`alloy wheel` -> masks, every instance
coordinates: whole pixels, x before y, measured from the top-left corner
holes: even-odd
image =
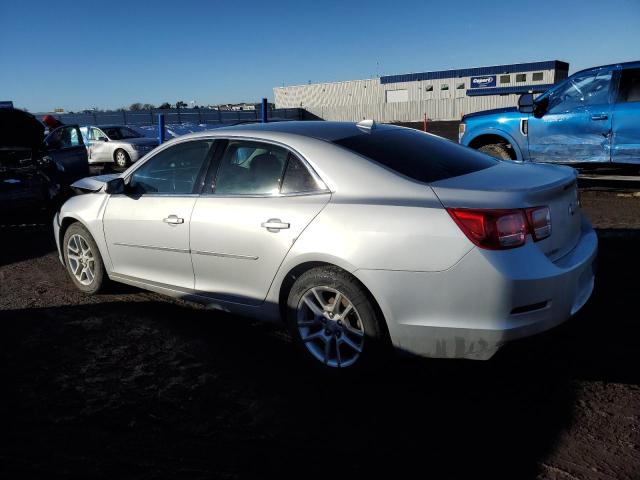
[[[67,245],[67,254],[69,266],[71,272],[79,283],[83,285],[90,285],[93,281],[95,277],[95,259],[90,247],[85,238],[78,234],[74,234],[69,239]]]
[[[127,165],[127,161],[126,154],[122,151],[118,151],[116,154],[116,162],[119,167],[126,167]]]
[[[363,323],[357,310],[351,301],[341,292],[333,288],[325,286],[318,286],[310,289],[302,295],[297,308],[297,325],[300,337],[306,348],[316,359],[330,367],[343,368],[354,364],[360,356],[363,350],[365,335]]]

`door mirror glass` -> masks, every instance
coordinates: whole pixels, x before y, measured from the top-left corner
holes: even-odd
[[[109,194],[122,194],[125,190],[125,186],[123,178],[118,177],[107,181],[105,191]]]
[[[524,93],[526,94],[521,95],[518,101],[518,108],[520,113],[533,113],[534,109],[534,103],[533,94],[529,93]]]

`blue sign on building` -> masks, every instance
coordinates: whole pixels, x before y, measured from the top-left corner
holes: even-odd
[[[470,88],[477,88],[496,87],[496,75],[488,75],[486,76],[479,76],[471,77]]]

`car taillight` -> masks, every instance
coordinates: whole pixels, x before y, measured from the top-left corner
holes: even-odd
[[[452,208],[446,209],[452,218],[471,241],[476,245],[482,248],[495,250],[515,248],[525,244],[527,234],[531,234],[536,242],[549,236],[551,232],[550,212],[548,207],[535,207],[537,208],[523,209],[497,210],[493,209],[470,209]]]
[[[539,241],[550,236],[551,234],[551,222],[550,209],[547,207],[538,207],[526,209],[527,217],[534,241]]]

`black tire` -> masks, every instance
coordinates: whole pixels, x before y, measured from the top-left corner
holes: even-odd
[[[107,278],[105,272],[104,264],[97,245],[88,230],[81,223],[74,223],[69,226],[65,232],[61,247],[67,273],[78,290],[88,294],[94,294],[100,291],[104,287]],[[82,268],[82,263],[79,265],[77,260],[70,260],[70,251],[69,244],[75,235],[74,245],[77,250],[78,248],[77,238],[80,237],[86,244],[91,255],[92,260],[84,260],[89,257],[87,254],[83,260],[88,267],[92,266],[92,278],[89,282],[88,273],[85,277],[85,281],[81,281],[73,272],[73,265]]]
[[[295,281],[288,295],[286,313],[286,324],[293,338],[306,360],[316,367],[324,371],[351,371],[367,369],[377,364],[391,350],[384,319],[369,294],[356,278],[338,267],[316,267],[305,272]],[[341,293],[342,299],[337,311],[350,303],[353,307],[344,319],[355,331],[361,324],[364,335],[356,335],[343,324],[341,330],[332,332],[332,336],[327,336],[327,330],[341,321],[334,322],[329,326],[330,319],[325,318],[308,329],[307,338],[314,332],[311,328],[319,327],[319,333],[324,333],[323,338],[332,342],[332,353],[337,356],[336,349],[341,351],[344,363],[332,364],[322,360],[312,353],[315,343],[303,341],[302,332],[298,325],[299,320],[305,313],[299,313],[299,306],[304,309],[303,296],[310,293],[316,287],[336,290]],[[361,339],[361,352],[358,353],[345,343],[348,339],[356,343]],[[320,351],[327,345],[322,338],[317,338]],[[358,357],[352,363],[347,360],[351,353]],[[321,293],[331,296],[332,292],[326,290]],[[305,320],[306,324],[316,319]]]
[[[114,153],[114,161],[116,166],[120,168],[128,168],[131,164],[130,156],[125,150],[121,149],[117,149]]]
[[[514,160],[505,144],[488,144],[480,147],[478,150],[500,160]]]

